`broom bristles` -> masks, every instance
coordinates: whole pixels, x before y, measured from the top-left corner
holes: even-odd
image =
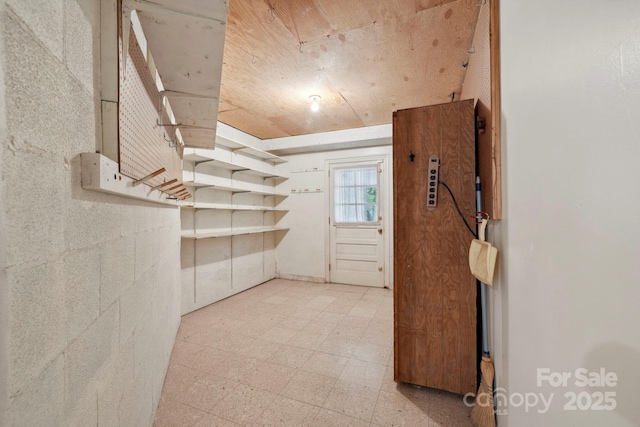
[[[474,426],[479,427],[495,427],[496,423],[495,420],[493,394],[494,367],[490,356],[483,356],[480,367],[481,371],[481,380],[474,406],[471,412],[471,420]]]

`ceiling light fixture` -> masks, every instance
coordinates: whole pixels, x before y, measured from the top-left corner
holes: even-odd
[[[321,98],[319,95],[313,95],[309,97],[311,104],[310,108],[312,112],[316,112],[319,111],[320,106],[319,102]]]

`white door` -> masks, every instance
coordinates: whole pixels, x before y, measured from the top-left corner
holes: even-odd
[[[370,162],[368,163],[334,164],[330,166],[329,178],[330,182],[330,198],[331,202],[329,224],[330,263],[329,268],[330,281],[334,283],[369,286],[384,287],[384,265],[383,226],[381,210],[381,162]]]

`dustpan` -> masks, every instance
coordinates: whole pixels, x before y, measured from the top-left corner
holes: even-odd
[[[487,223],[487,219],[483,219],[479,231],[479,239],[474,239],[471,243],[469,251],[469,263],[472,274],[479,280],[485,284],[492,285],[498,249],[494,247],[489,242],[485,241],[485,231]]]

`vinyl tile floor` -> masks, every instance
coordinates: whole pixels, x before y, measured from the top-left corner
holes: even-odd
[[[387,289],[331,284],[322,284],[275,279],[182,317],[156,416],[155,427],[311,426],[316,427],[343,426],[366,427],[389,426],[470,426],[470,409],[464,405],[461,396],[436,390],[395,383],[393,379],[393,292]]]

